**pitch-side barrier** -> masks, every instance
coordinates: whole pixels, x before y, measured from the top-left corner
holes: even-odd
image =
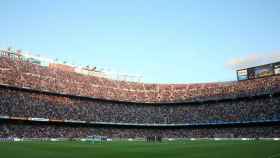
[[[246,141],[261,140],[265,140],[269,141],[273,140],[276,141],[280,141],[280,138],[163,138],[163,141],[204,141],[202,140],[209,141],[209,140],[216,141],[228,140],[231,141]],[[0,142],[11,142],[30,141],[49,141],[53,142],[70,141],[79,141],[83,142],[90,141],[92,140],[88,138],[22,138],[11,137],[7,138],[0,138]],[[145,138],[110,138],[110,141],[145,141]]]

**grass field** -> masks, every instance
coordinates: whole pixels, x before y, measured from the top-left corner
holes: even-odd
[[[163,158],[276,158],[280,157],[280,141],[181,141],[157,143],[131,142],[118,141],[116,142],[109,142],[101,144],[91,144],[83,142],[0,142],[0,157],[3,158],[91,158]]]

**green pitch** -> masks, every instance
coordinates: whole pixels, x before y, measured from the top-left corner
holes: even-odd
[[[233,158],[280,158],[280,141],[181,141],[157,143],[134,142],[119,141],[115,142],[109,142],[101,144],[93,144],[82,142],[0,142],[0,157],[3,158],[90,158],[162,158]]]

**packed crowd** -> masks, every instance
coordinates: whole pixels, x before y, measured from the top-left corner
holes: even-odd
[[[142,83],[113,80],[101,77],[81,75],[77,73],[53,68],[55,67],[42,66],[29,62],[21,60],[14,56],[4,55],[0,56],[0,84],[4,84],[12,86],[29,88],[37,90],[81,96],[85,96],[110,100],[126,101],[135,102],[146,103],[189,102],[211,100],[217,100],[227,98],[233,98],[247,96],[253,96],[261,94],[268,94],[278,92],[280,91],[280,76],[276,76],[239,82],[224,82],[216,83],[194,84],[146,84]]]
[[[53,93],[44,93],[20,89],[16,89],[0,86],[0,116],[20,117],[45,118],[56,120],[76,120],[97,122],[143,124],[186,124],[195,125],[199,124],[220,123],[245,122],[255,121],[260,122],[265,121],[280,120],[280,96],[276,93],[280,92],[280,76],[276,76],[258,79],[239,82],[210,83],[204,84],[148,84],[113,80],[105,78],[92,76],[87,76],[59,69],[41,66],[33,63],[21,60],[15,56],[0,55],[0,85],[5,85]],[[104,135],[112,137],[128,138],[143,137],[154,135],[160,136],[165,138],[170,137],[195,137],[279,137],[280,133],[279,126],[236,127],[224,128],[213,128],[163,129],[133,129],[101,127],[72,127],[64,125],[57,126],[53,125],[31,125],[2,123],[0,126],[0,137],[7,137],[11,136],[18,137],[40,138],[45,137],[85,137],[91,135]],[[72,96],[60,95],[56,93],[74,95]],[[255,97],[262,94],[270,94],[259,97]],[[98,100],[93,98],[106,99],[104,100]],[[162,103],[160,104],[147,104],[149,103]],[[86,96],[90,98],[79,97],[81,96]],[[231,98],[231,100],[224,100],[227,98]],[[166,103],[177,103],[172,105]]]
[[[0,90],[0,115],[4,116],[21,117],[46,118],[57,120],[76,120],[98,122],[125,123],[138,124],[201,124],[218,123],[239,122],[262,121],[280,120],[280,96],[266,96],[255,98],[228,100],[214,102],[192,103],[182,103],[174,105],[155,104],[116,102],[77,97],[54,95],[13,89],[1,87]]]
[[[36,125],[14,124],[0,124],[0,138],[14,137],[23,138],[85,138],[89,136],[96,135],[107,136],[111,138],[144,138],[148,136],[159,136],[163,138],[279,138],[280,134],[280,126],[265,126],[243,127],[233,127],[227,128],[223,127],[215,128],[204,128],[196,129],[192,128],[180,129],[137,129],[129,128],[95,127],[77,127],[50,125]]]

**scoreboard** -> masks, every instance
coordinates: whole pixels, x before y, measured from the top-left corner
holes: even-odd
[[[277,63],[273,63],[259,66],[250,68],[243,69],[237,70],[237,79],[238,81],[252,79],[260,78],[269,76],[280,75],[280,62],[275,62]]]

